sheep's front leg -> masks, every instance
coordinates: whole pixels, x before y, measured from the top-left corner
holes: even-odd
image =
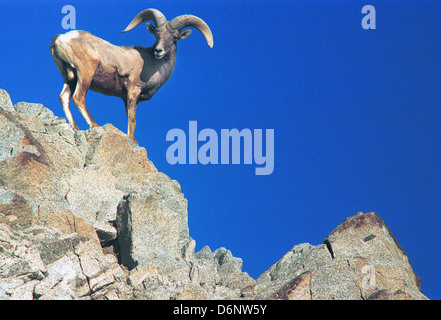
[[[142,90],[138,87],[134,87],[129,90],[128,91],[127,97],[125,100],[127,117],[128,119],[128,135],[134,142],[138,144],[138,141],[134,138],[134,134],[136,126],[136,112],[138,101],[139,96]]]

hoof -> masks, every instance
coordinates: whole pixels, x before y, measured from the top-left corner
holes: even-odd
[[[128,137],[136,144],[139,145],[138,141],[133,137],[129,137],[131,136]]]

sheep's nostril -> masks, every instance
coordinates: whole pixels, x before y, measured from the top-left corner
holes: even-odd
[[[154,50],[156,54],[160,54],[164,51],[160,48],[155,48],[155,50]]]

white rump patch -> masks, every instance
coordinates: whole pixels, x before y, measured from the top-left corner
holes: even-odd
[[[69,42],[71,40],[79,37],[79,32],[76,30],[65,33],[59,36],[57,40],[64,42]]]

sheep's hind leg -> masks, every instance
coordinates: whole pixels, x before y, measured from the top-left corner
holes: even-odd
[[[70,85],[64,82],[63,87],[63,88],[59,96],[63,109],[64,112],[71,127],[75,129],[75,130],[79,130],[79,128],[75,122],[72,115],[69,104],[72,93]]]
[[[87,108],[85,102],[85,98],[93,77],[93,74],[86,77],[77,70],[77,78],[78,80],[76,88],[72,98],[75,104],[84,118],[88,124],[90,128],[99,127],[99,126],[92,117]]]

